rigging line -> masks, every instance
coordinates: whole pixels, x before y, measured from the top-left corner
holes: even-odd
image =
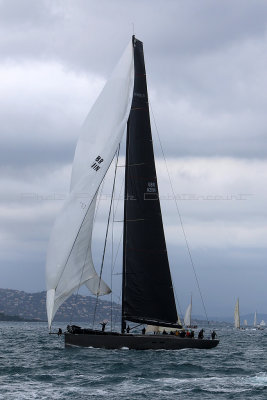
[[[124,182],[122,179],[122,181],[119,194],[117,201],[117,204],[115,210],[115,215],[116,215],[120,199],[121,199],[121,194],[123,187]]]
[[[144,325],[144,323],[140,323],[140,324],[134,326],[130,328],[130,330],[134,329],[142,325]]]
[[[115,327],[118,321],[118,317],[119,318],[121,314],[121,310],[117,310],[115,317],[115,321],[114,323]],[[118,303],[120,303],[122,294],[122,290],[121,288],[119,296],[117,296],[118,300],[117,299]]]
[[[204,301],[200,287],[199,281],[196,272],[195,267],[190,249],[188,240],[185,231],[180,211],[178,205],[176,197],[174,191],[167,163],[159,133],[156,122],[154,113],[152,107],[151,103],[150,101],[150,106],[158,138],[160,145],[161,150],[164,160],[169,180],[172,192],[176,206],[176,208],[179,218],[183,234],[188,252],[190,261],[191,263],[195,278],[199,292],[201,299],[202,304],[208,324],[209,324],[209,321]]]
[[[114,200],[112,203],[112,219],[111,238],[111,260],[110,279],[111,282],[110,287],[111,291],[110,302],[111,302],[110,307],[110,318],[111,332],[113,329],[112,330],[113,320],[113,281],[112,268],[114,253],[114,242],[113,244],[114,238]],[[115,172],[116,170],[116,165],[115,167]]]
[[[98,211],[100,204],[102,195],[105,182],[105,179],[106,175],[105,175],[101,184],[100,191],[96,207],[94,217],[93,223],[95,222]],[[95,193],[98,194],[99,188],[98,191]]]
[[[101,265],[100,271],[98,288],[96,297],[96,301],[95,305],[93,321],[93,328],[94,326],[95,321],[96,309],[98,304],[98,300],[100,287],[103,269],[104,261],[105,257],[105,253],[106,247],[110,221],[112,206],[114,193],[117,168],[115,168],[115,175],[114,177],[112,190],[111,199],[109,210],[107,227],[106,230],[104,246]],[[119,151],[120,147],[120,143],[117,150],[116,164],[117,166],[118,160]]]
[[[115,203],[113,199],[112,206],[112,230],[111,228],[112,235],[112,239],[111,258],[111,267],[110,271],[111,279],[111,330],[112,332],[113,320],[113,272],[112,274],[113,270],[112,270],[114,255],[114,229],[115,209]],[[116,178],[116,172],[118,164],[118,158],[117,159],[117,163],[115,166],[115,170],[114,174]],[[115,195],[115,183],[116,185],[115,178],[114,179],[114,197]],[[120,148],[120,144],[118,148],[118,153],[117,157],[120,157],[119,156]]]
[[[115,267],[116,263],[118,254],[122,239],[123,233],[122,231],[121,234],[119,242],[117,249],[117,250],[114,261],[112,268],[112,275],[115,275],[113,274]]]

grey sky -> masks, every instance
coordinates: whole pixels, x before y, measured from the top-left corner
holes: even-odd
[[[266,194],[266,189],[267,65],[267,51],[266,1],[226,0],[131,1],[39,0],[0,0],[0,163],[1,179],[0,214],[0,265],[1,287],[35,291],[45,289],[44,273],[45,255],[49,234],[54,219],[68,190],[72,160],[80,126],[130,38],[134,24],[135,33],[144,43],[150,100],[168,163],[184,224],[209,314],[224,315],[232,313],[236,297],[240,297],[241,311],[250,312],[256,310],[266,312]],[[173,202],[169,198],[171,193],[154,126],[152,122],[161,196],[170,260],[179,301],[184,309],[192,292],[195,299],[194,312],[203,314]],[[100,214],[100,221],[95,230],[95,258],[99,260],[99,250],[103,244],[104,209]],[[119,284],[114,288],[119,295]]]

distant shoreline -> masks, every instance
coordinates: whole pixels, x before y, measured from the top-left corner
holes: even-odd
[[[19,316],[15,315],[7,315],[3,313],[0,312],[0,322],[10,321],[11,322],[47,322],[39,319],[31,319],[23,318]]]

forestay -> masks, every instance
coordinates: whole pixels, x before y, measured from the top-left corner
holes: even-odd
[[[86,284],[92,293],[96,295],[106,294],[110,292],[109,288],[104,282],[100,280],[95,270],[92,259],[91,246],[92,233],[97,191],[111,163],[120,142],[126,126],[132,100],[134,71],[132,43],[129,43],[114,71],[92,108],[83,126],[76,149],[72,171],[70,193],[62,209],[55,222],[50,238],[47,256],[46,271],[47,293],[47,306],[48,324],[50,328],[54,316],[59,307],[79,286]]]

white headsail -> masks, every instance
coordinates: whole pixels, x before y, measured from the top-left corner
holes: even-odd
[[[239,307],[239,299],[238,297],[235,307],[234,316],[234,320],[235,328],[238,328],[239,330],[240,326],[240,322]]]
[[[133,92],[134,70],[132,42],[130,42],[120,60],[88,115],[82,129],[76,148],[72,171],[70,193],[64,205],[55,222],[50,238],[47,256],[46,271],[47,295],[47,308],[48,324],[50,328],[55,314],[60,305],[79,287],[85,284],[93,294],[101,295],[109,293],[110,289],[98,276],[94,268],[91,251],[91,242],[96,199],[98,189],[111,163],[120,142],[127,123],[131,105]]]
[[[191,301],[185,313],[184,320],[184,325],[187,326],[191,326],[191,321],[192,305],[192,295],[191,297]]]
[[[254,317],[254,324],[253,324],[255,328],[257,325],[257,313],[255,310]]]

